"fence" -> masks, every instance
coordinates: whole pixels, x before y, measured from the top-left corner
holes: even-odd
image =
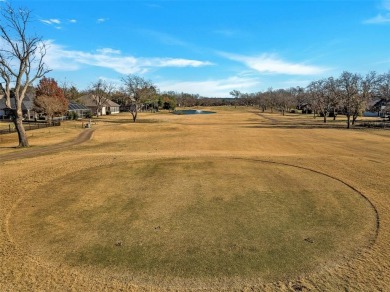
[[[379,120],[374,120],[362,121],[359,123],[358,124],[359,126],[371,128],[390,128],[390,122],[389,118],[385,119]]]
[[[58,120],[54,120],[50,122],[27,121],[23,121],[23,124],[26,131],[44,128],[56,126],[60,126],[61,124],[62,123]],[[8,127],[8,129],[4,129],[0,130],[0,134],[5,134],[17,132],[13,124],[9,124]]]

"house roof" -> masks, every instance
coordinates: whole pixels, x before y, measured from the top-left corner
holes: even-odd
[[[34,104],[33,99],[34,101],[35,94],[31,93],[26,93],[25,97],[22,102],[22,109],[23,111],[27,110],[31,110],[34,108]],[[8,108],[6,105],[6,98],[4,97],[0,99],[0,109],[4,109]],[[11,104],[11,108],[14,109],[16,108],[16,104],[15,100],[16,99],[11,96],[11,100],[10,98]]]
[[[112,107],[120,107],[120,105],[116,103],[111,100],[107,100],[105,103],[105,105]]]
[[[70,100],[68,104],[68,110],[86,110],[90,111],[90,109],[88,107],[84,105],[71,100]]]
[[[6,105],[6,98],[4,97],[5,98],[1,98],[0,101],[0,110],[7,108]]]
[[[91,94],[87,94],[89,95],[84,95],[79,98],[81,103],[86,106],[91,107],[95,107],[97,106],[97,102],[95,96]],[[103,106],[115,107],[119,107],[120,105],[108,99],[103,102]]]
[[[83,106],[92,107],[96,107],[97,105],[96,100],[90,95],[84,95],[79,98],[81,104],[85,105]]]

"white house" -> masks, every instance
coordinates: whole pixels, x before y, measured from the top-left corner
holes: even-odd
[[[80,99],[80,103],[84,105],[89,108],[92,112],[93,115],[102,115],[115,114],[119,113],[119,109],[120,105],[108,99],[106,99],[102,100],[101,108],[98,113],[98,100],[94,95],[90,94],[79,97],[81,98]]]

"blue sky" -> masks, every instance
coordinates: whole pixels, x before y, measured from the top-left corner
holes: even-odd
[[[211,97],[226,97],[233,88],[245,92],[265,91],[269,88],[287,88],[293,86],[305,86],[311,81],[330,76],[337,77],[343,71],[365,74],[373,70],[383,74],[390,70],[390,1],[362,0],[295,1],[269,0],[214,1],[200,0],[196,1],[174,0],[169,1],[155,0],[122,1],[84,0],[77,1],[39,0],[18,1],[12,0],[12,5],[31,9],[34,20],[30,29],[43,37],[49,47],[45,61],[52,70],[47,76],[55,78],[59,83],[66,81],[72,83],[80,89],[85,89],[100,78],[120,85],[120,78],[127,74],[136,74],[152,81],[163,91],[189,92]]]

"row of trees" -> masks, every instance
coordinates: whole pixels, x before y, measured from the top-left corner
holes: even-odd
[[[245,105],[256,105],[264,111],[268,109],[272,112],[274,109],[279,111],[283,114],[287,111],[295,109],[300,109],[305,113],[313,112],[314,116],[319,115],[323,117],[325,124],[327,121],[327,117],[331,116],[336,119],[337,114],[341,113],[347,116],[347,128],[354,124],[357,118],[366,109],[370,108],[370,103],[374,104],[375,100],[383,100],[385,103],[390,101],[390,72],[382,74],[371,72],[363,76],[358,74],[345,71],[337,78],[331,77],[314,81],[309,84],[306,88],[300,87],[295,87],[287,89],[279,89],[275,90],[271,88],[264,92],[250,93],[242,93],[236,90],[229,93],[235,98],[236,104]],[[371,110],[380,111],[378,107]]]
[[[380,98],[386,100],[390,100],[390,72],[381,75],[371,72],[364,76],[344,71],[338,78],[329,77],[311,82],[306,88],[298,87],[274,90],[271,88],[264,92],[250,93],[242,93],[236,89],[230,93],[234,98],[208,98],[186,93],[166,92],[160,93],[157,87],[150,81],[136,75],[129,75],[122,77],[122,86],[118,88],[110,83],[100,80],[92,84],[88,90],[80,93],[75,86],[68,88],[66,83],[60,89],[54,79],[42,78],[36,90],[37,97],[35,101],[37,108],[42,110],[47,116],[52,117],[57,114],[63,114],[67,109],[67,98],[76,100],[80,95],[90,94],[94,96],[99,112],[108,98],[121,105],[123,109],[130,111],[135,123],[139,110],[175,109],[176,105],[183,106],[256,105],[264,111],[268,109],[272,112],[276,109],[283,114],[294,109],[300,109],[305,113],[313,112],[314,116],[318,115],[322,116],[325,123],[327,122],[327,117],[332,116],[334,120],[339,112],[346,115],[348,128],[355,123],[356,119],[372,100]]]
[[[169,93],[160,93],[157,87],[152,82],[137,75],[130,74],[121,78],[122,86],[118,87],[101,79],[91,85],[90,89],[86,92],[82,92],[81,95],[87,93],[92,94],[97,104],[99,113],[106,100],[111,100],[119,104],[122,108],[122,110],[128,111],[131,113],[134,123],[136,121],[139,110],[147,110],[158,111],[159,108],[169,109],[173,110],[176,106],[176,99]],[[75,96],[69,97],[74,98]]]
[[[92,84],[87,90],[79,91],[74,85],[70,86],[66,81],[61,86],[52,78],[43,77],[40,81],[37,87],[29,87],[28,92],[34,96],[34,111],[43,115],[50,120],[57,116],[63,116],[68,110],[69,101],[81,102],[80,98],[85,95],[92,95],[97,108],[97,114],[101,113],[102,108],[109,99],[119,104],[123,109],[131,112],[135,123],[139,110],[153,110],[157,111],[159,108],[171,110],[175,110],[176,104],[175,94],[168,92],[160,93],[153,83],[137,75],[127,75],[122,78],[123,86],[118,87],[113,84],[100,79]]]

